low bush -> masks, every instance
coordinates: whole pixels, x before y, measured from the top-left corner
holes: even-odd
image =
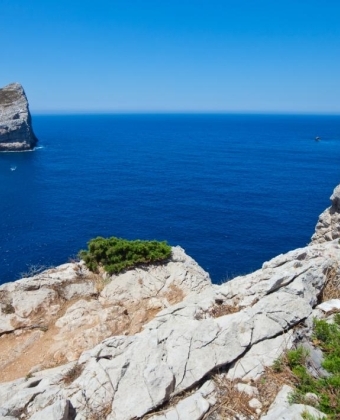
[[[87,267],[94,272],[98,271],[99,267],[103,267],[108,274],[118,274],[124,270],[132,268],[139,265],[163,261],[168,259],[171,255],[171,248],[166,242],[134,240],[132,241],[115,237],[106,238],[100,237],[88,241],[88,249],[80,251],[79,255],[85,262]]]

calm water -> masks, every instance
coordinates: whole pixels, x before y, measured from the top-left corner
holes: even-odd
[[[15,280],[31,265],[54,265],[66,262],[97,235],[166,240],[172,245],[180,245],[210,273],[214,282],[259,268],[263,262],[278,254],[307,244],[313,232],[319,213],[329,206],[329,196],[340,180],[340,116],[178,115],[119,115],[33,116],[33,124],[41,148],[31,153],[0,153],[0,283]],[[314,141],[315,136],[321,136],[321,142]]]

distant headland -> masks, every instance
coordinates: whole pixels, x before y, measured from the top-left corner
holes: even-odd
[[[30,111],[26,95],[22,86],[18,83],[12,83],[0,89],[0,152],[9,151],[26,151],[33,150],[36,145],[38,140],[33,131],[32,127]]]

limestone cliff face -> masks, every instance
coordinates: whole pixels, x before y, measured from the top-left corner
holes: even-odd
[[[330,198],[332,203],[330,207],[325,210],[319,217],[318,222],[316,226],[314,235],[312,237],[312,244],[318,243],[322,243],[336,239],[340,238],[340,184],[334,190]]]
[[[35,135],[32,128],[31,117],[29,110],[28,102],[23,87],[18,83],[12,83],[0,89],[0,151],[22,151],[33,150],[38,140]]]

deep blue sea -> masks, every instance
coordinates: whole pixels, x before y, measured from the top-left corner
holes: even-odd
[[[32,265],[56,265],[66,262],[85,246],[88,240],[99,235],[146,239],[166,240],[172,245],[180,245],[208,272],[216,283],[239,274],[244,274],[261,267],[262,263],[276,255],[308,244],[319,215],[330,204],[329,197],[340,180],[340,116],[224,115],[33,115],[33,125],[40,147],[32,153],[0,153],[0,283],[16,280]]]

